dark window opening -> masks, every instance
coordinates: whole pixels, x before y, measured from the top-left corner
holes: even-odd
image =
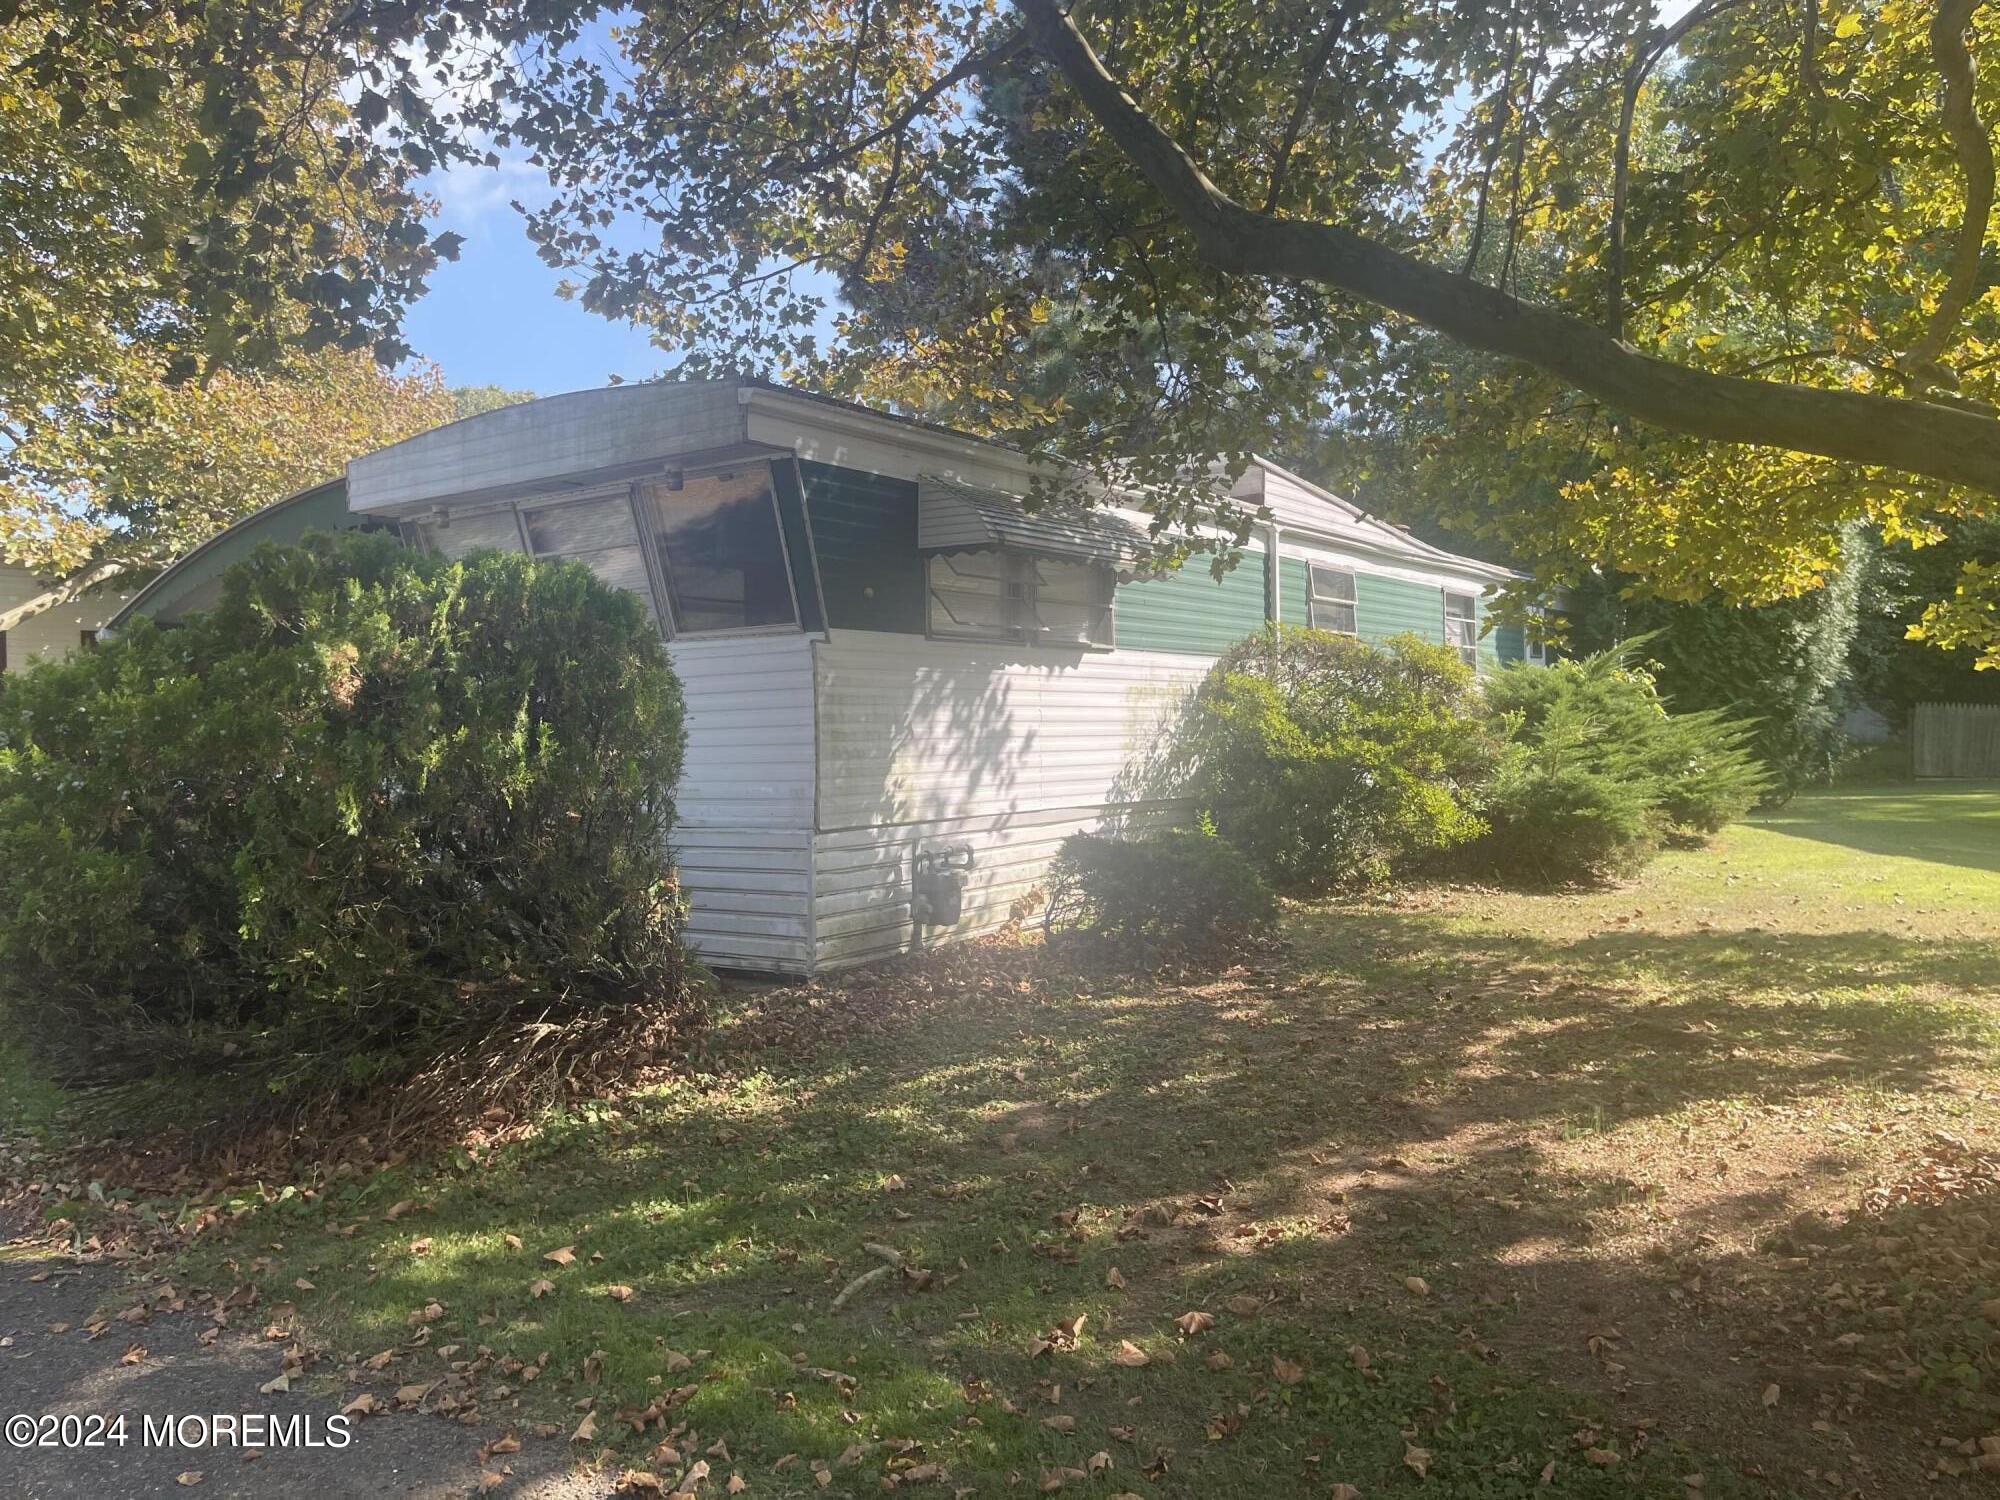
[[[677,489],[662,481],[646,485],[647,512],[666,581],[674,631],[681,634],[796,625],[797,615],[769,468],[762,466],[685,478]]]

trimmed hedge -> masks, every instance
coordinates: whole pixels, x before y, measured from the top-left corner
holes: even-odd
[[[140,623],[102,648],[7,679],[0,693],[0,1010],[10,1031],[59,1082],[184,1095],[188,1106],[244,1116],[395,1080],[500,1030],[683,993],[679,898],[667,848],[684,741],[681,691],[639,600],[601,583],[582,565],[491,553],[456,562],[417,553],[386,537],[350,533],[262,551],[229,572],[218,608],[175,629]]]
[[[1476,804],[1504,749],[1502,737],[1484,706],[1473,671],[1451,648],[1403,635],[1380,646],[1319,630],[1278,626],[1239,644],[1218,660],[1196,695],[1183,746],[1190,765],[1189,788],[1222,835],[1245,851],[1275,885],[1304,892],[1349,889],[1381,883],[1401,864],[1475,838],[1485,830]]]

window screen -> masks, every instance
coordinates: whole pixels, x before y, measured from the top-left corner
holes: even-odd
[[[941,638],[999,640],[1109,648],[1113,643],[1113,580],[1109,569],[1100,565],[991,550],[977,550],[934,555],[929,562],[929,614],[931,635]]]
[[[1309,568],[1308,622],[1315,628],[1353,635],[1357,630],[1355,578],[1353,572],[1313,563]]]
[[[1443,594],[1444,606],[1444,643],[1454,647],[1467,665],[1477,667],[1477,632],[1476,605],[1473,596],[1448,592]]]
[[[648,486],[648,512],[667,581],[674,626],[677,634],[796,624],[796,612],[768,465],[734,471],[689,477],[678,491],[660,482]]]
[[[656,606],[629,494],[621,490],[616,494],[588,500],[524,509],[521,517],[533,554],[538,557],[568,557],[584,562],[604,583],[636,593],[646,604],[649,614],[657,621]]]

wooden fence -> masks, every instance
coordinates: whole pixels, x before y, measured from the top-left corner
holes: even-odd
[[[2000,779],[2000,705],[1927,703],[1918,705],[1913,716],[1911,744],[1914,775],[1921,778]]]

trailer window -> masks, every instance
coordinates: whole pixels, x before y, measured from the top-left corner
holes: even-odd
[[[936,638],[1009,641],[1109,649],[1114,643],[1113,578],[1107,566],[993,549],[979,549],[936,554],[929,561],[929,633]]]

